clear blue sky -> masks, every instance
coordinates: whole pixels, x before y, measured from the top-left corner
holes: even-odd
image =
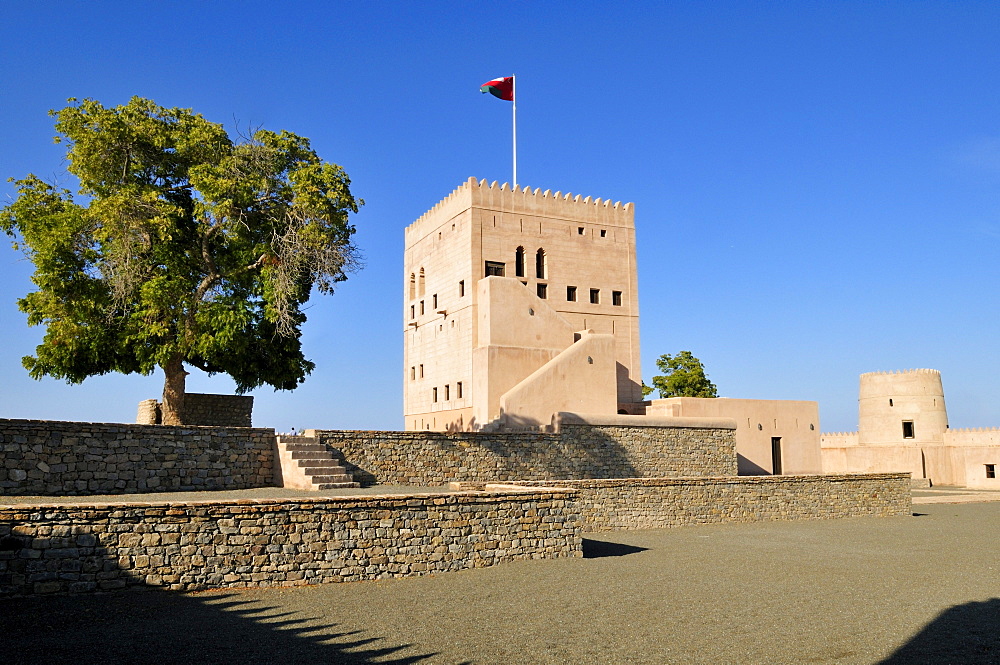
[[[636,205],[643,373],[648,383],[658,354],[689,350],[702,359],[723,396],[819,400],[823,431],[855,430],[858,373],[929,366],[942,371],[953,426],[1000,426],[1000,356],[997,345],[1000,221],[1000,2],[674,2],[598,3],[60,2],[8,2],[0,11],[0,177],[33,173],[71,185],[47,112],[75,96],[118,105],[138,94],[167,106],[189,107],[230,128],[260,126],[308,135],[323,159],[344,165],[365,205],[355,221],[368,266],[329,297],[314,297],[303,341],[317,369],[297,392],[254,391],[258,426],[387,429],[401,428],[402,229],[470,176],[502,181],[510,179],[510,105],[477,91],[492,77],[518,74],[519,179],[522,185],[630,202]],[[13,301],[30,290],[31,265],[0,241],[0,417],[132,422],[138,400],[160,396],[163,375],[95,377],[78,386],[29,379],[19,363],[41,339],[42,329],[29,329]],[[193,373],[188,384],[192,392],[231,392],[230,380]],[[9,201],[13,188],[1,183],[0,204]]]

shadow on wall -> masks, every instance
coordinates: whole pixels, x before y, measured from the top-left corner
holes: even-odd
[[[77,664],[84,661],[117,663],[136,662],[163,663],[269,664],[282,662],[410,665],[435,656],[409,644],[391,644],[362,630],[349,630],[328,621],[328,608],[316,608],[319,616],[283,611],[282,607],[249,600],[232,593],[182,593],[146,587],[123,590],[108,594],[41,596],[0,599],[0,629],[7,663]],[[16,537],[6,536],[0,554],[0,563],[17,561]],[[118,563],[108,558],[83,564],[101,571],[114,570]],[[3,577],[11,573],[0,565],[0,591],[8,583]],[[281,591],[273,588],[274,597],[281,598]],[[353,617],[360,626],[365,617]],[[63,561],[52,560],[58,567]]]
[[[972,602],[947,609],[888,658],[878,665],[911,665],[931,663],[947,663],[951,665],[977,665],[1000,662],[1000,599],[995,598],[984,602]]]
[[[737,457],[738,475],[749,476],[768,475],[772,475],[771,471],[763,468],[745,457],[741,454],[737,453]]]

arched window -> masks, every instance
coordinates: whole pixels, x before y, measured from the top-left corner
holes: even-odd
[[[546,276],[546,255],[544,249],[538,248],[536,255],[536,277],[543,280]]]
[[[415,299],[416,295],[416,281],[415,274],[411,272],[409,279],[409,299],[411,300]]]
[[[419,271],[418,296],[423,297],[425,294],[425,271],[422,266]]]
[[[517,277],[525,277],[525,268],[524,261],[525,251],[523,246],[519,246],[516,251],[515,256],[515,273]]]

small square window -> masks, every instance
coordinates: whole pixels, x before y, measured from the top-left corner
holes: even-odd
[[[501,262],[487,261],[485,263],[485,276],[505,276],[505,263]]]
[[[460,281],[459,282],[458,287],[459,293],[459,297],[464,297],[465,293],[465,284],[464,280]]]
[[[457,382],[456,387],[456,398],[460,400],[463,396],[463,383],[461,382]]]
[[[612,291],[612,306],[622,306],[622,291]]]
[[[914,425],[913,421],[902,421],[902,430],[904,439],[910,439],[915,438],[914,429]]]
[[[537,296],[541,299],[547,299],[547,285],[542,283],[536,284]]]
[[[567,286],[567,301],[572,302],[576,302],[577,298],[577,286]]]
[[[593,304],[600,304],[600,289],[590,289],[590,302]]]
[[[995,468],[995,464],[985,464],[986,474],[986,478],[992,479],[996,478]]]
[[[601,229],[600,232],[600,236],[601,238],[605,238],[607,236],[607,232],[606,229]]]
[[[578,227],[578,233],[579,235],[583,235],[585,230],[584,227]]]

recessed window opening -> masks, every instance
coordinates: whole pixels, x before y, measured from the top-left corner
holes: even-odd
[[[422,266],[419,271],[418,286],[418,290],[417,297],[423,297],[425,293],[425,283],[426,285],[425,277],[425,271]]]
[[[501,262],[487,261],[485,263],[485,276],[505,276],[505,263]]]
[[[413,380],[416,378],[416,368],[415,366],[411,366],[410,370],[410,379]]]
[[[409,279],[409,299],[412,300],[416,298],[416,278],[415,273],[411,273]]]
[[[622,306],[622,291],[612,291],[612,306]]]
[[[600,304],[600,289],[590,289],[590,302],[593,304]]]
[[[460,400],[463,396],[463,383],[461,382],[457,382],[456,385],[456,398]]]
[[[572,302],[577,302],[577,286],[567,286],[567,301]]]
[[[891,397],[889,400],[889,406],[892,407],[893,407],[893,400]]]
[[[578,227],[578,235],[583,235],[584,233],[584,227]]]
[[[985,467],[986,474],[986,478],[992,479],[996,477],[995,468],[995,464],[986,464]]]
[[[438,298],[437,294],[432,295],[432,301],[433,303],[432,308],[436,310],[438,306]]]
[[[914,425],[913,421],[902,421],[903,438],[910,439],[914,438]]]
[[[422,299],[419,303],[419,311],[420,315],[424,315],[425,313],[425,304],[423,300]]]
[[[525,252],[523,246],[519,246],[516,250],[515,255],[515,277],[525,277],[525,272],[524,260]]]
[[[460,280],[458,284],[459,297],[464,297],[465,293],[465,284],[464,280]]]
[[[543,280],[546,276],[546,255],[544,249],[539,248],[536,253],[536,277]]]
[[[600,237],[604,238],[605,237],[607,236],[607,232],[606,229],[601,229],[600,232]]]
[[[412,305],[410,307],[410,315],[411,319],[415,318],[415,307],[416,306]]]
[[[446,384],[444,387],[444,400],[449,402],[450,398],[450,384]]]
[[[432,398],[434,403],[438,402],[438,388],[433,386],[432,391]]]
[[[543,283],[540,283],[536,285],[537,296],[541,299],[547,299],[547,285]]]
[[[419,376],[420,378],[424,378],[424,365],[420,363],[419,368]]]

